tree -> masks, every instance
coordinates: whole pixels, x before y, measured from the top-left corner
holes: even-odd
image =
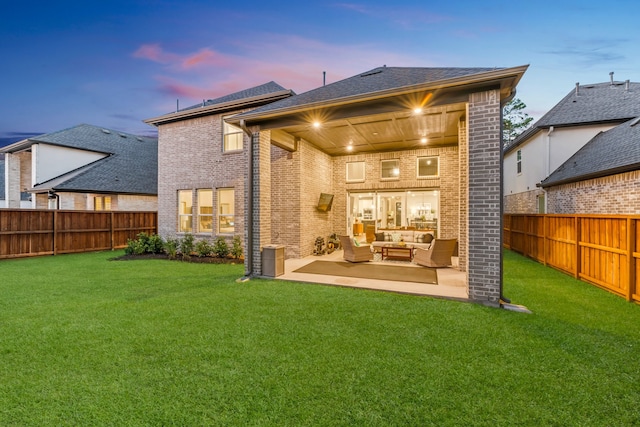
[[[518,98],[514,98],[503,107],[503,147],[507,146],[514,140],[524,131],[527,129],[533,120],[524,110],[527,105]]]

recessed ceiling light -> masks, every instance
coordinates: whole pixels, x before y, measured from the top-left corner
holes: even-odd
[[[421,143],[423,144],[427,143],[427,139],[426,137],[422,137],[420,140]]]
[[[413,112],[416,114],[418,114],[422,113],[422,109],[421,107],[418,107],[414,108]]]
[[[346,147],[347,151],[351,151],[353,150],[353,146],[351,145],[349,145]]]
[[[314,121],[313,123],[313,127],[315,128],[319,128],[321,124],[320,123],[319,121]]]

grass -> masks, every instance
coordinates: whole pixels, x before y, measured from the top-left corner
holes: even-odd
[[[97,253],[0,261],[0,426],[90,425],[95,426],[200,426],[223,425],[262,426],[461,426],[617,426],[640,425],[640,307],[510,252],[505,252],[505,293],[514,303],[526,305],[534,314],[524,314],[453,301],[344,288],[266,280],[235,283],[243,272],[243,266],[180,263],[159,260],[107,261],[114,253]]]

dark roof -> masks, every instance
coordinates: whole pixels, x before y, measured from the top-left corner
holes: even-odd
[[[557,169],[541,183],[542,187],[546,187],[625,172],[640,169],[640,116],[617,126],[607,131],[598,134]]]
[[[270,82],[257,86],[243,90],[217,98],[207,100],[202,103],[181,109],[178,111],[185,111],[197,108],[229,103],[230,102],[257,97],[283,91],[287,91],[288,90],[271,80]]]
[[[511,142],[505,151],[509,151],[522,143],[535,133],[543,129],[547,129],[552,126],[557,127],[609,123],[620,123],[640,115],[640,83],[629,82],[628,87],[626,82],[608,82],[595,84],[580,85],[572,90],[548,112],[528,129]]]
[[[501,68],[446,68],[388,67],[384,66],[311,90],[307,92],[277,101],[258,108],[249,112],[252,114],[305,105],[337,100],[392,90],[444,80],[463,77],[500,69]]]
[[[149,194],[153,195],[157,194],[157,138],[134,135],[87,124],[82,124],[75,127],[47,134],[37,136],[4,148],[10,149],[14,146],[24,147],[34,143],[46,143],[61,146],[93,151],[108,154],[107,157],[43,183],[36,183],[34,190],[44,190],[52,188],[56,190],[107,193]]]

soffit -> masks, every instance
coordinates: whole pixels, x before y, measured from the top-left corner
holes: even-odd
[[[443,106],[424,109],[420,114],[404,108],[397,111],[339,119],[321,123],[320,127],[315,127],[307,121],[303,124],[285,126],[279,129],[294,137],[305,140],[324,152],[331,155],[356,154],[356,153],[403,150],[418,148],[450,146],[458,144],[458,123],[466,114],[466,103],[457,103]],[[426,143],[421,142],[421,138],[428,138]],[[349,145],[353,147],[351,151],[347,151]]]

